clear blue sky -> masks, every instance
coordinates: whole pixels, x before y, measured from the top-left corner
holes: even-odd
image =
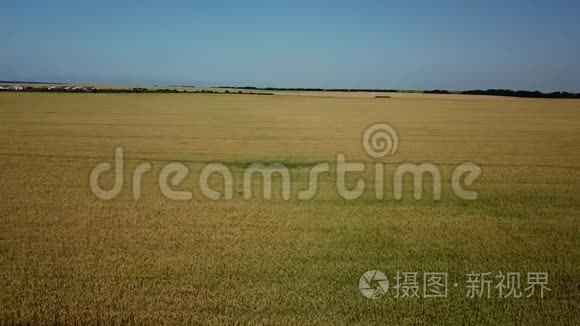
[[[239,1],[34,1],[0,0],[0,80],[24,80],[146,84],[241,85],[288,87],[434,89],[508,88],[550,91],[561,90],[580,92],[580,1],[527,1],[515,0],[495,1]]]

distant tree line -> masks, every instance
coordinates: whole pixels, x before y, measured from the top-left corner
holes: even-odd
[[[530,98],[547,98],[570,99],[580,99],[580,93],[557,92],[545,93],[538,91],[530,91],[520,90],[516,91],[505,89],[490,89],[486,90],[472,90],[460,92],[460,94],[475,95],[482,95],[505,96],[515,97]]]
[[[56,93],[107,93],[111,94],[138,93],[162,93],[185,94],[230,94],[253,95],[274,95],[273,93],[257,92],[242,92],[241,90],[236,92],[211,90],[204,89],[198,90],[159,89],[135,88],[106,88],[84,87],[35,87],[27,86],[17,90],[15,89],[0,88],[0,91],[11,92],[33,92]]]
[[[335,88],[285,88],[267,87],[259,88],[252,86],[240,87],[224,86],[220,86],[217,88],[232,89],[246,89],[253,90],[276,91],[298,91],[321,92],[387,92],[392,93],[403,92],[399,90],[389,89],[357,89]]]
[[[506,89],[470,90],[457,92],[437,89],[433,90],[420,91],[387,89],[363,89],[341,88],[284,88],[270,87],[260,88],[252,86],[237,87],[227,86],[217,87],[224,89],[239,90],[236,92],[231,92],[227,90],[223,92],[214,90],[200,89],[189,90],[165,89],[129,88],[125,89],[115,88],[110,88],[104,89],[92,87],[38,87],[33,87],[27,86],[18,91],[39,92],[64,92],[79,93],[83,92],[88,93],[195,93],[218,94],[236,94],[259,95],[274,95],[273,93],[265,92],[242,92],[242,90],[279,91],[297,91],[320,92],[354,92],[397,93],[450,94],[479,95],[501,96],[527,98],[542,98],[565,99],[580,99],[580,93],[558,92],[545,93],[538,91],[533,91],[519,90],[517,91]],[[28,82],[0,81],[0,83],[8,83],[13,84],[17,83],[36,84],[40,84],[39,82]],[[4,89],[0,88],[1,91],[14,91],[16,90]],[[193,88],[196,86],[179,86],[186,88]],[[56,83],[43,83],[42,84],[56,84]]]
[[[505,96],[510,97],[533,98],[547,98],[570,99],[580,99],[580,93],[557,92],[547,93],[543,93],[539,91],[530,91],[520,90],[516,91],[507,89],[489,89],[487,90],[472,90],[457,92],[452,92],[445,90],[430,90],[422,92],[428,94],[453,94],[476,95]]]
[[[428,94],[450,94],[450,92],[446,90],[426,90],[428,91],[424,91],[423,93]]]
[[[259,88],[252,86],[238,87],[222,86],[218,88],[233,89],[246,89],[253,90],[276,91],[297,91],[320,92],[367,92],[404,93],[412,93],[416,92],[428,94],[453,94],[476,95],[506,96],[511,97],[536,98],[548,98],[571,99],[580,99],[580,93],[559,92],[545,93],[538,91],[531,91],[519,90],[517,91],[506,89],[471,90],[455,92],[439,89],[423,91],[402,90],[390,89],[357,89],[335,88],[326,89],[324,88],[281,88],[269,87]]]

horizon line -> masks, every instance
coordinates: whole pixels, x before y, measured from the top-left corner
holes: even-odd
[[[65,85],[83,84],[121,86],[140,86],[167,87],[178,88],[176,87],[205,88],[240,89],[269,90],[288,91],[326,91],[349,92],[447,92],[451,94],[472,91],[501,91],[524,92],[547,94],[561,93],[572,94],[580,94],[580,92],[566,91],[559,90],[550,92],[546,92],[538,90],[499,88],[482,88],[474,89],[452,90],[441,88],[408,89],[388,88],[357,88],[341,87],[337,88],[309,87],[283,87],[261,86],[252,86],[248,85],[242,86],[234,86],[216,85],[212,86],[190,85],[170,85],[151,83],[134,83],[136,84],[129,83],[125,84],[121,83],[66,82],[44,81],[1,80],[0,80],[0,83],[11,84],[42,84]]]

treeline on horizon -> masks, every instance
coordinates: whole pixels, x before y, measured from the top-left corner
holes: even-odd
[[[476,90],[459,91],[437,90],[413,91],[390,89],[356,89],[334,88],[327,89],[323,88],[283,88],[267,87],[263,88],[253,87],[232,87],[226,86],[219,88],[236,89],[245,89],[271,91],[301,91],[324,92],[374,92],[397,93],[413,93],[436,94],[452,94],[475,95],[503,96],[510,97],[533,98],[574,99],[580,99],[580,93],[558,92],[544,93],[539,91],[535,91],[500,89]]]
[[[251,86],[241,87],[223,86],[219,86],[216,88],[231,89],[246,89],[253,90],[276,91],[303,91],[326,92],[415,92],[413,91],[407,91],[392,89],[356,89],[334,88],[327,89],[323,88],[287,88],[265,87],[255,87]]]
[[[263,87],[245,86],[241,87],[233,86],[218,86],[217,88],[239,90],[232,93],[228,91],[221,92],[210,90],[193,90],[159,89],[135,88],[119,89],[105,88],[107,89],[81,90],[69,90],[62,87],[50,90],[42,87],[24,87],[22,91],[43,92],[80,92],[105,93],[191,93],[232,94],[267,95],[275,95],[271,93],[258,93],[246,92],[242,93],[241,90],[277,91],[299,91],[322,92],[366,92],[389,93],[413,93],[436,94],[452,94],[475,95],[502,96],[509,97],[532,98],[569,99],[580,99],[580,93],[558,92],[545,93],[538,91],[534,91],[502,89],[473,90],[461,91],[451,91],[438,89],[421,91],[409,90],[385,89],[364,89],[342,88],[293,88]],[[62,83],[21,81],[0,81],[0,83],[11,84],[46,84],[63,85]],[[196,86],[168,86],[173,87],[196,88]]]
[[[61,87],[57,88],[37,87],[26,86],[19,89],[6,89],[0,88],[0,92],[31,92],[54,93],[94,93],[117,94],[124,94],[128,93],[133,94],[161,93],[182,94],[228,94],[251,95],[274,95],[273,93],[257,92],[243,92],[240,90],[236,92],[211,90],[204,89],[196,90],[161,89],[135,88],[117,88],[75,87]]]
[[[430,90],[422,92],[428,94],[453,94],[476,95],[505,96],[511,97],[534,98],[548,98],[569,99],[580,99],[580,93],[558,92],[545,93],[538,91],[530,91],[520,90],[516,91],[507,89],[489,89],[487,90],[472,90],[457,92],[452,92],[445,90]]]

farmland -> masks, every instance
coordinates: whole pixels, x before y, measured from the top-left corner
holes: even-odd
[[[126,322],[133,323],[302,323],[419,324],[428,319],[437,324],[493,323],[578,324],[580,303],[580,100],[528,99],[470,95],[393,94],[377,100],[373,93],[342,93],[276,92],[274,96],[202,94],[86,94],[0,93],[0,320],[36,323]],[[431,162],[442,168],[443,196],[439,202],[428,196],[418,202],[408,192],[400,202],[389,195],[378,201],[370,191],[352,202],[339,197],[332,176],[321,177],[320,189],[312,200],[299,201],[294,194],[308,185],[308,170],[319,161],[333,163],[340,152],[350,160],[375,164],[360,145],[364,129],[375,122],[387,122],[397,130],[401,142],[397,153],[384,159],[387,171],[400,162]],[[376,301],[364,298],[358,288],[360,275],[375,268],[391,276],[398,272],[444,272],[457,284],[445,299],[393,298],[392,291]],[[466,298],[466,274],[473,272],[549,272],[549,291],[544,298]],[[115,146],[124,148],[126,181],[139,163],[152,163],[152,171],[144,175],[142,198],[134,201],[128,180],[119,196],[109,201],[98,200],[89,187],[89,173],[98,162],[111,161]],[[273,200],[244,199],[239,189],[243,169],[253,162],[281,162],[293,175],[293,196],[286,202],[275,192]],[[233,200],[210,200],[201,194],[197,177],[204,164],[219,162],[232,168],[236,187]],[[186,165],[192,173],[176,188],[192,190],[192,200],[178,201],[165,198],[158,187],[158,172],[171,161]],[[463,201],[454,196],[448,184],[453,167],[467,161],[480,165],[483,175],[469,188],[480,193],[476,201]],[[220,179],[212,179],[212,185],[220,190]]]

